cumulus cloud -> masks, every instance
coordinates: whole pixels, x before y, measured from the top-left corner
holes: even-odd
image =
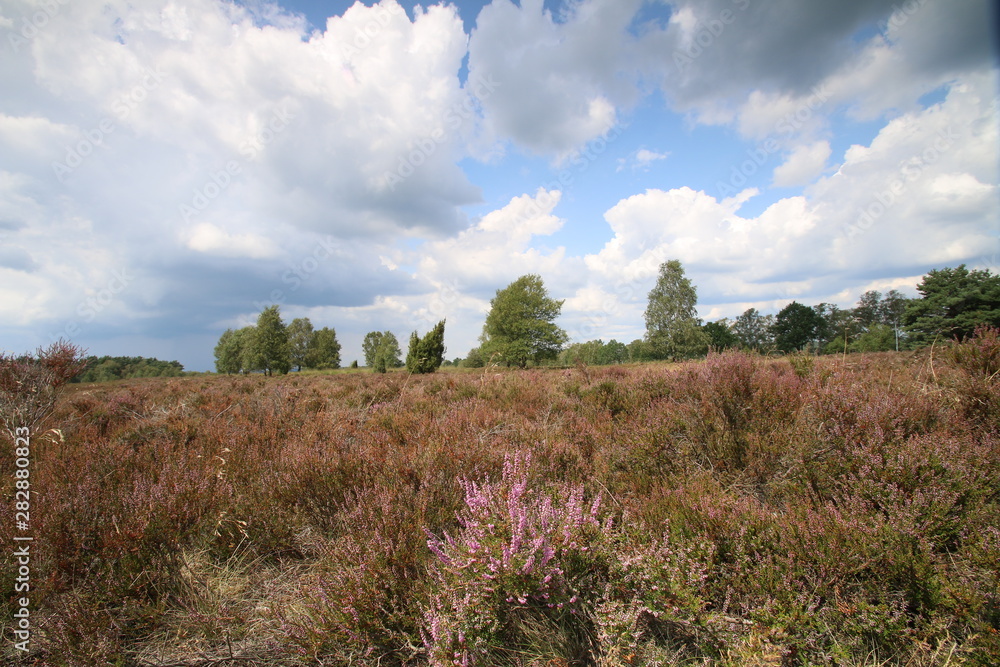
[[[796,2],[567,0],[550,11],[542,0],[495,0],[483,8],[470,35],[452,4],[405,10],[394,0],[356,4],[311,32],[303,18],[266,2],[236,4],[211,0],[119,0],[54,3],[42,26],[31,23],[39,8],[32,0],[6,0],[0,10],[6,49],[0,83],[0,334],[27,347],[72,327],[125,349],[162,338],[209,350],[222,327],[248,323],[264,304],[280,303],[288,317],[311,315],[320,326],[336,322],[347,347],[372,329],[425,330],[446,316],[457,355],[474,343],[493,292],[524,273],[541,273],[556,298],[566,298],[563,321],[576,338],[640,335],[642,306],[662,260],[680,258],[698,285],[707,318],[793,298],[852,301],[858,290],[907,284],[933,266],[970,261],[996,245],[998,119],[995,53],[990,49],[988,2],[857,0],[834,5]],[[766,143],[775,187],[802,187],[800,196],[778,199],[765,180],[712,195],[698,189],[730,168],[703,167],[701,160],[727,160],[717,144],[688,146],[711,133],[727,134],[733,155]],[[561,170],[593,140],[614,131],[614,146],[587,161],[588,173],[630,171],[596,203],[589,192],[525,187],[537,163]],[[584,228],[579,217],[603,212],[607,233],[568,252],[562,242]],[[684,132],[653,136],[663,118],[688,122]],[[840,133],[858,120],[869,123],[845,151]],[[483,211],[481,185],[500,206]],[[727,125],[698,135],[702,124]],[[549,172],[530,184],[556,182]]]
[[[828,141],[820,141],[812,144],[800,146],[793,150],[784,163],[774,170],[773,185],[781,187],[789,187],[805,185],[811,182],[822,173],[832,152]]]

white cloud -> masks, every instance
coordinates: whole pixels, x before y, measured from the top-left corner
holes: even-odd
[[[658,152],[643,148],[638,150],[628,157],[619,159],[617,171],[622,171],[625,167],[630,165],[632,170],[646,170],[654,161],[663,160],[669,157],[670,152]]]
[[[812,182],[822,173],[832,152],[828,141],[820,141],[812,144],[799,146],[793,150],[784,163],[774,170],[773,185],[780,187],[791,187],[805,185]]]
[[[211,224],[203,223],[197,225],[189,232],[186,243],[189,248],[202,253],[213,254],[229,257],[244,257],[257,259],[271,257],[276,254],[275,243],[271,240],[255,234],[249,234],[229,233]]]

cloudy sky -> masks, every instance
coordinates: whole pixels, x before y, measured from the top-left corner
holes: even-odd
[[[574,341],[641,338],[645,302],[660,262],[678,258],[699,290],[699,315],[706,320],[734,317],[750,307],[773,313],[792,300],[850,306],[869,288],[909,293],[927,270],[962,264],[999,271],[998,64],[987,0],[851,0],[817,3],[798,0],[474,0],[431,6],[385,0],[371,6],[335,0],[246,0],[0,0],[0,350],[23,352],[65,336],[97,355],[138,355],[180,360],[189,371],[213,368],[212,348],[223,330],[252,323],[263,306],[279,302],[285,320],[303,316],[339,332],[345,364],[360,357],[365,332],[390,329],[402,340],[446,317],[448,357],[462,356],[475,345],[494,292],[525,273],[540,273],[552,296],[566,300],[560,322]]]

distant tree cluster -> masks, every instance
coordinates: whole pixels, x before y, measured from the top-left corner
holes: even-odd
[[[854,308],[844,309],[825,302],[811,307],[792,301],[775,316],[763,316],[755,309],[750,309],[731,322],[724,320],[704,326],[713,336],[713,348],[736,346],[763,352],[777,351],[784,353],[806,350],[819,353],[870,352],[910,349],[929,345],[936,340],[965,340],[980,325],[1000,326],[1000,276],[991,274],[988,270],[969,270],[962,266],[930,271],[916,288],[922,297],[911,299],[893,289],[884,294],[874,290],[864,292]],[[736,345],[722,333],[723,328],[735,337]]]
[[[89,356],[84,359],[84,370],[71,381],[81,383],[100,382],[135,378],[158,377],[178,377],[183,375],[184,371],[182,364],[177,361],[164,361],[153,358],[117,356]]]
[[[340,346],[334,329],[325,327],[316,331],[308,318],[295,318],[286,326],[281,318],[279,306],[273,305],[261,311],[256,324],[238,329],[227,329],[220,338],[214,350],[217,372],[229,374],[238,373],[263,372],[268,375],[288,373],[293,367],[297,369],[335,369],[340,367]]]
[[[844,309],[828,302],[810,306],[793,301],[774,315],[764,315],[752,307],[734,319],[703,323],[697,316],[697,291],[677,259],[662,263],[644,313],[646,336],[628,343],[598,340],[568,345],[569,335],[555,323],[565,301],[552,299],[538,274],[524,275],[494,294],[478,345],[463,358],[444,360],[444,319],[422,337],[415,330],[410,336],[405,363],[397,337],[390,331],[372,331],[366,335],[362,344],[366,366],[379,373],[405,366],[410,373],[430,373],[445,364],[473,368],[494,364],[520,368],[549,363],[598,365],[659,360],[682,360],[704,356],[708,351],[738,348],[762,353],[807,351],[817,353],[870,352],[907,349],[931,344],[935,340],[965,339],[980,325],[1000,326],[1000,277],[985,270],[969,270],[964,266],[930,271],[916,288],[922,297],[910,299],[894,289],[884,294],[873,290],[864,293],[854,308]],[[285,373],[293,367],[322,369],[340,367],[340,345],[332,328],[315,329],[306,317],[283,325],[277,305],[263,310],[256,325],[224,332],[215,350],[217,371],[231,373],[259,371]]]

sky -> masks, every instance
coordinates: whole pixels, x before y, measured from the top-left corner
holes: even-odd
[[[646,301],[661,262],[678,259],[698,291],[698,314],[705,322],[735,317],[751,307],[772,314],[790,302],[853,306],[864,291],[898,289],[910,297],[928,270],[961,265],[1000,272],[998,59],[987,0],[770,0],[501,0],[425,5],[408,2],[156,0],[0,0],[0,351],[23,353],[65,337],[96,355],[158,357],[198,371],[214,368],[213,348],[224,330],[253,324],[262,308],[277,303],[286,322],[298,316],[337,330],[344,364],[363,359],[360,342],[369,331],[392,330],[401,342],[446,318],[447,357],[463,357],[476,344],[495,292],[526,273],[540,274],[551,297],[565,301],[558,322],[574,341],[642,338]]]

